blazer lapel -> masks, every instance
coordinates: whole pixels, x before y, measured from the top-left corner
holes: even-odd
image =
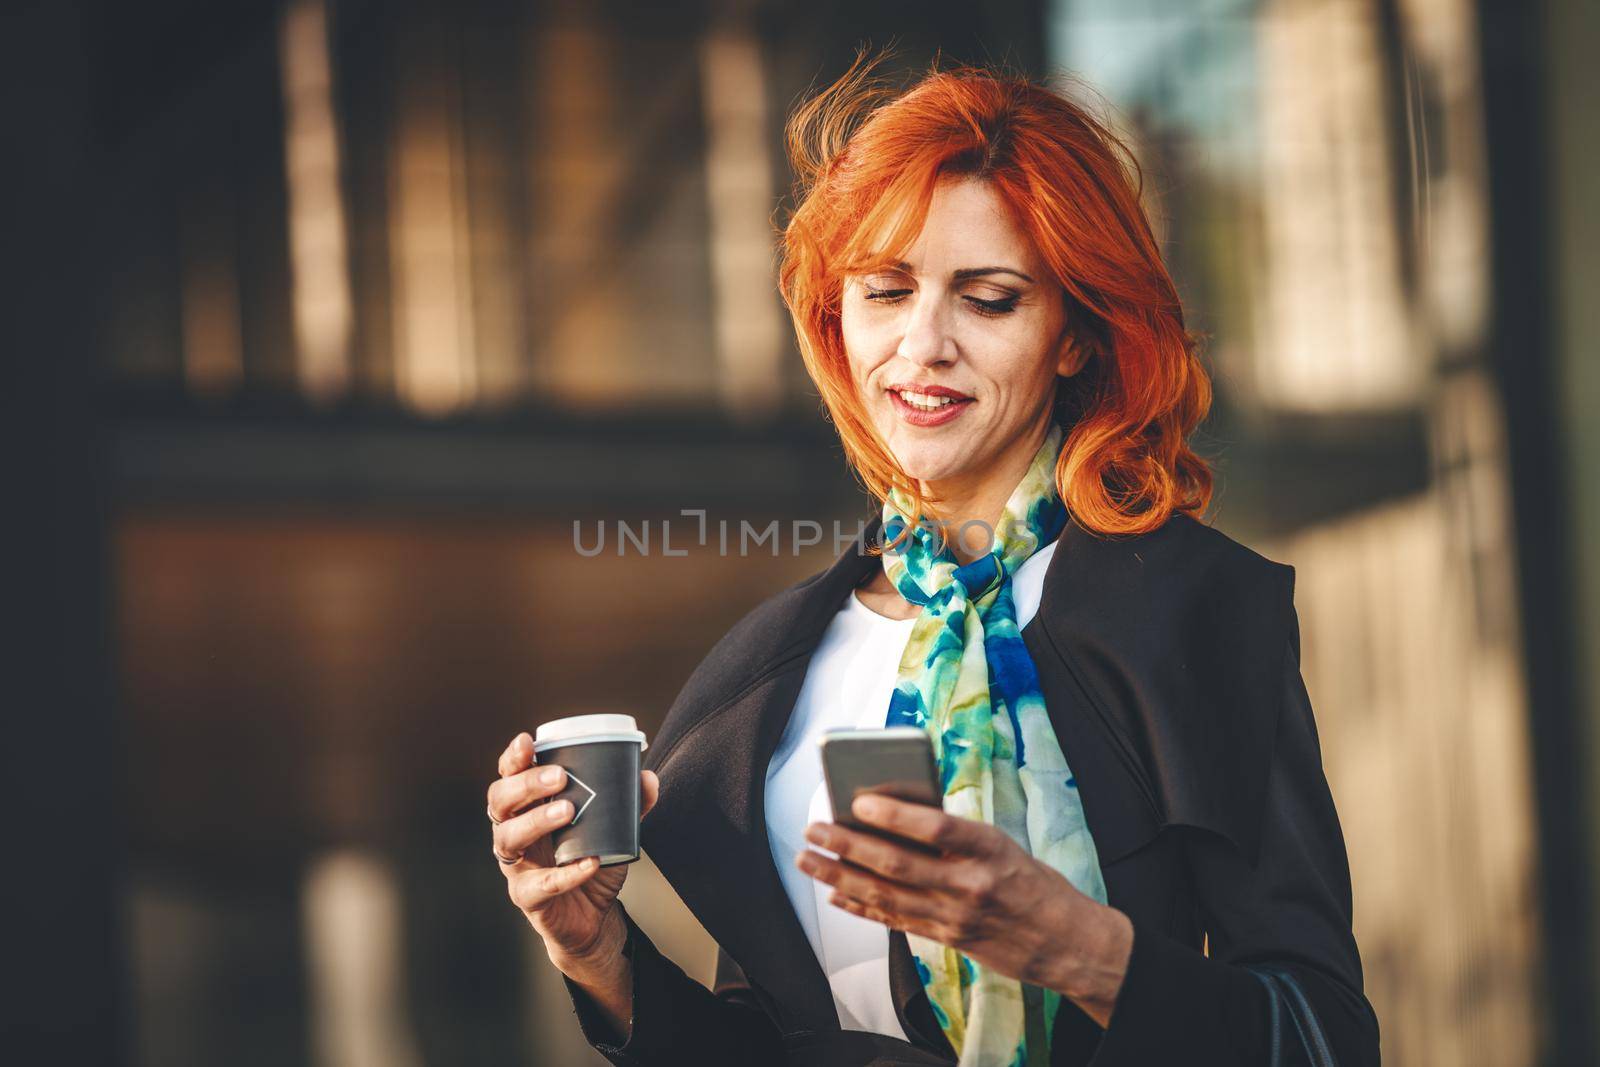
[[[933,1013],[931,1003],[922,984],[905,933],[891,929],[889,937],[888,967],[891,996],[903,1029],[911,1043],[918,1048],[943,1056],[954,1062],[958,1057]]]
[[[830,986],[789,900],[771,856],[764,806],[766,770],[797,700],[813,652],[844,599],[880,562],[864,550],[875,535],[876,521],[828,569],[768,600],[733,628],[692,675],[650,749],[647,764],[661,774],[661,797],[641,826],[644,847],[706,929],[765,997],[785,1032],[840,1030]]]
[[[1057,729],[1073,738],[1064,748],[1076,774],[1080,769],[1080,753],[1100,742],[1110,746],[1104,761],[1090,751],[1082,763],[1085,813],[1104,864],[1114,861],[1165,825],[1197,826],[1229,838],[1253,864],[1258,848],[1267,775],[1281,701],[1281,674],[1292,631],[1294,569],[1266,559],[1185,514],[1174,514],[1161,528],[1142,535],[1114,539],[1097,535],[1069,520],[1051,566],[1039,613],[1026,634]],[[1085,718],[1104,728],[1087,735],[1074,728]],[[1114,761],[1125,773],[1107,774],[1101,765]]]

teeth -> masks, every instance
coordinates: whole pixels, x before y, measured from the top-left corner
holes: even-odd
[[[902,391],[897,394],[907,403],[921,410],[930,411],[937,410],[954,402],[954,398],[948,397],[937,397],[916,393]]]

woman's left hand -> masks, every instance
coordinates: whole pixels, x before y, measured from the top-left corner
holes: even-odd
[[[807,849],[796,858],[800,870],[834,888],[830,903],[851,913],[937,941],[998,972],[1067,995],[1103,1027],[1107,1025],[1131,954],[1133,928],[1126,915],[1083,894],[1056,870],[1034,859],[996,827],[881,795],[858,795],[851,811],[860,822],[938,850],[936,855],[894,840],[831,823],[812,823],[805,832],[809,843],[838,855],[836,860]]]

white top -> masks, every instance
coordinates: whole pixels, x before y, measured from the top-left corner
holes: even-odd
[[[887,928],[829,905],[831,887],[806,875],[795,866],[795,854],[808,847],[803,830],[813,821],[831,821],[831,808],[823,781],[818,742],[821,732],[835,728],[883,728],[901,656],[916,619],[893,620],[866,607],[852,590],[822,637],[809,664],[796,705],[769,764],[765,788],[766,825],[772,856],[789,898],[830,983],[842,1029],[874,1032],[905,1039],[889,992]],[[1040,601],[1045,573],[1056,547],[1055,541],[1028,558],[1013,576],[1013,596],[1020,630],[1035,615]]]

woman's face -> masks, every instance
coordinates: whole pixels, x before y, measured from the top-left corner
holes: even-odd
[[[1015,471],[1018,478],[1042,439],[1050,416],[1056,376],[1077,373],[1084,355],[1071,344],[1063,294],[989,185],[977,179],[953,178],[938,184],[922,231],[898,268],[845,278],[840,324],[851,373],[874,423],[906,475],[926,483],[963,484],[996,470]]]

